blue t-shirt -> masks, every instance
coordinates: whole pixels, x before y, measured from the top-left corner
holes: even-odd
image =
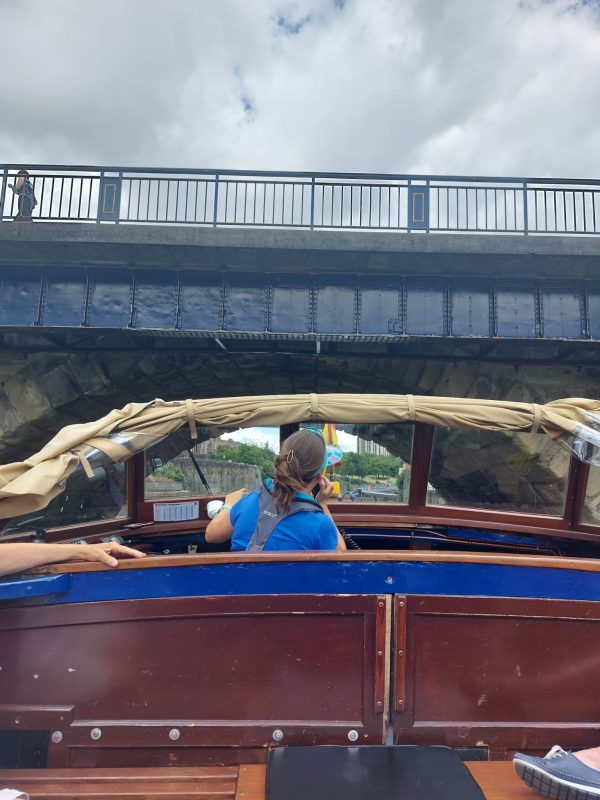
[[[300,511],[285,518],[274,528],[265,545],[264,551],[329,550],[335,550],[338,542],[336,527],[330,517],[323,513],[313,513],[309,511]],[[252,537],[258,520],[259,502],[257,491],[253,491],[236,502],[230,510],[230,520],[233,527],[231,542],[231,551],[245,551]],[[300,493],[296,495],[299,499],[313,499],[312,497]]]

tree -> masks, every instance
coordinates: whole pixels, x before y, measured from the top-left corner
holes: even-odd
[[[184,472],[182,469],[171,462],[168,462],[155,470],[154,475],[158,477],[162,477],[175,482],[182,483],[185,477]]]
[[[217,447],[214,455],[215,459],[253,465],[260,469],[263,479],[267,478],[273,473],[276,454],[267,444],[259,445],[244,443],[231,443],[225,442]]]

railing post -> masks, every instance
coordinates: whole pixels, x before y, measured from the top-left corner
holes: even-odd
[[[116,215],[115,222],[117,225],[120,221],[121,203],[122,192],[123,178],[123,172],[119,171],[118,175],[119,187],[117,195],[118,195],[118,208],[116,208]]]
[[[524,224],[524,235],[528,235],[528,204],[527,185],[524,181],[523,186],[523,202]]]
[[[311,196],[310,219],[310,229],[313,230],[314,228],[314,219],[315,197],[315,177],[312,177],[311,184]]]
[[[0,221],[2,221],[4,216],[4,208],[6,193],[8,182],[8,167],[5,167],[3,171],[2,182],[0,193]]]
[[[101,170],[98,181],[98,207],[96,219],[96,223],[99,224],[101,221],[102,197],[104,177],[104,170]]]
[[[214,203],[213,210],[213,227],[217,226],[218,201],[219,179],[219,174],[216,174],[215,179]]]

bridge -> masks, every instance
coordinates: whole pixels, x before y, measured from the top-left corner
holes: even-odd
[[[33,166],[0,166],[0,428],[3,432],[2,460],[22,453],[23,441],[38,438],[61,425],[134,399],[298,391],[389,391],[545,400],[561,395],[597,395],[600,324],[600,181],[455,177]],[[37,201],[32,222],[14,222],[19,200],[9,187],[19,170],[27,168]]]

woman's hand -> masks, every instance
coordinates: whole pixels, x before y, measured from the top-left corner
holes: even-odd
[[[316,497],[317,502],[321,504],[326,504],[331,495],[333,491],[333,484],[329,481],[327,477],[321,476],[319,479],[319,491]]]
[[[115,542],[105,542],[107,543],[73,545],[71,560],[94,561],[106,564],[107,566],[114,567],[118,565],[117,557],[128,558],[143,558],[147,556],[144,552],[125,546]]]

